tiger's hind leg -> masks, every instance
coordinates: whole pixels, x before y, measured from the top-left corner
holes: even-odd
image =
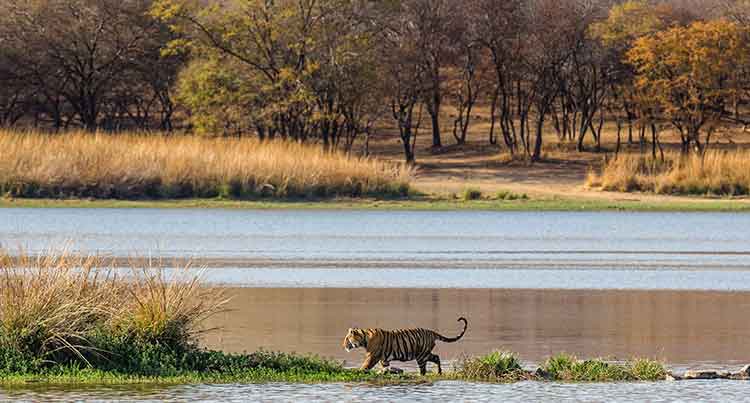
[[[441,362],[439,356],[435,354],[431,354],[429,358],[428,359],[429,362],[432,362],[436,364],[438,368],[438,374],[441,375],[442,373]]]
[[[426,374],[426,361],[418,361],[419,368],[420,370],[420,374],[421,376],[425,376]]]

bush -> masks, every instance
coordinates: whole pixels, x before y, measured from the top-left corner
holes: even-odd
[[[164,357],[178,357],[197,348],[196,337],[205,319],[221,310],[225,302],[220,293],[202,286],[199,281],[200,273],[188,271],[177,272],[170,281],[165,279],[160,268],[135,268],[127,281],[119,280],[106,261],[95,257],[72,257],[62,253],[34,259],[22,252],[16,258],[0,251],[0,364],[3,371],[22,371],[44,366],[65,365],[83,366],[127,364],[121,368],[131,369],[144,366],[150,374],[152,365],[172,365]],[[34,364],[18,364],[23,361]]]
[[[481,190],[474,188],[468,188],[463,190],[461,194],[461,199],[465,201],[478,200],[482,198],[482,194]]]
[[[503,191],[499,191],[496,195],[496,198],[499,200],[513,201],[518,200],[528,200],[529,198],[527,194],[517,194],[510,191],[501,190]]]
[[[666,375],[666,371],[661,363],[648,360],[636,360],[624,365],[607,362],[601,359],[587,360],[582,361],[571,355],[562,353],[548,359],[540,369],[540,374],[546,378],[558,381],[589,382],[601,382],[647,380],[652,381],[663,380]]]
[[[668,374],[662,362],[648,359],[640,359],[636,359],[629,364],[631,372],[636,380],[643,381],[647,381],[664,380]]]
[[[499,381],[507,381],[518,380],[523,372],[523,370],[515,354],[503,351],[496,351],[484,356],[462,359],[457,366],[457,375],[462,378],[470,380]]]

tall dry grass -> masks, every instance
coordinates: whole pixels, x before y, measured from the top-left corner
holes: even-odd
[[[662,194],[737,196],[750,194],[750,151],[708,151],[704,157],[694,154],[686,156],[675,153],[666,153],[664,161],[637,154],[625,154],[606,162],[599,173],[591,172],[586,182],[589,187],[611,191],[628,192],[641,191]]]
[[[126,343],[147,343],[175,348],[186,348],[197,343],[197,336],[204,330],[203,321],[212,315],[221,311],[226,301],[220,291],[208,288],[201,283],[200,271],[177,269],[168,276],[160,267],[133,267],[122,269],[114,268],[109,261],[98,257],[81,257],[53,252],[36,258],[22,252],[12,256],[0,250],[0,353],[12,352],[44,362],[57,363],[77,362],[87,365],[91,359],[108,358],[105,345],[114,345],[111,341],[102,342],[102,335],[109,340],[115,338]]]
[[[197,198],[212,197],[245,198],[267,197],[402,196],[408,193],[411,172],[409,168],[372,159],[349,157],[339,152],[325,152],[319,147],[290,142],[261,142],[255,139],[217,138],[147,134],[107,134],[69,133],[57,134],[23,133],[0,130],[0,193],[18,197],[79,197],[128,199],[139,198]]]

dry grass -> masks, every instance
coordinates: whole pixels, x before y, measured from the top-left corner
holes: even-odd
[[[263,197],[402,196],[408,194],[411,171],[408,167],[381,162],[373,159],[354,158],[335,152],[325,152],[318,146],[310,146],[289,142],[260,142],[254,139],[239,139],[157,135],[64,133],[57,135],[0,131],[0,195],[54,198],[79,197],[129,199],[192,198],[224,197],[237,199]]]
[[[98,260],[94,258],[70,258],[65,255],[50,256],[34,258],[22,253],[17,259],[0,252],[0,334],[2,343],[8,343],[19,349],[33,352],[39,357],[49,359],[61,353],[68,353],[83,358],[81,351],[87,343],[87,337],[94,323],[104,323],[117,314],[118,298],[122,294],[112,272],[97,269]]]
[[[200,283],[200,273],[193,270],[177,270],[167,277],[159,267],[116,269],[102,258],[71,256],[65,253],[52,253],[39,257],[33,257],[21,252],[14,257],[0,250],[0,349],[11,349],[45,361],[61,363],[76,361],[88,364],[88,358],[104,354],[93,340],[101,334],[141,340],[171,346],[185,345],[196,341],[196,336],[202,329],[203,320],[222,310],[225,301],[219,292],[207,288]]]
[[[124,302],[125,314],[120,316],[118,326],[124,327],[141,339],[175,344],[187,340],[195,340],[198,334],[212,329],[205,329],[201,326],[208,318],[222,310],[227,301],[220,289],[208,288],[201,284],[202,274],[193,270],[189,266],[173,270],[168,274],[161,270],[155,270],[150,267],[134,269],[133,277],[129,278],[131,285],[127,290],[127,296]]]
[[[629,192],[638,191],[664,194],[703,195],[737,196],[750,194],[750,151],[710,151],[702,158],[698,155],[681,156],[677,153],[667,153],[664,161],[637,154],[622,155],[605,163],[600,173],[590,172],[587,182],[588,187],[611,191]]]

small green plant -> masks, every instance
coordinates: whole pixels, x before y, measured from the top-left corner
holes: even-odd
[[[502,351],[496,351],[484,356],[469,358],[465,358],[458,363],[456,374],[461,378],[471,380],[494,381],[509,381],[518,380],[524,372],[516,355],[510,352]]]
[[[465,201],[478,200],[482,198],[482,193],[480,189],[476,188],[465,188],[461,194],[461,199]]]
[[[523,193],[524,194],[518,194],[510,191],[504,190],[500,190],[502,191],[497,192],[496,197],[499,200],[511,201],[520,200],[528,200],[529,198],[527,194]]]
[[[641,358],[633,360],[630,364],[630,371],[637,380],[642,381],[649,381],[662,380],[666,378],[667,372],[663,364],[659,361]]]

